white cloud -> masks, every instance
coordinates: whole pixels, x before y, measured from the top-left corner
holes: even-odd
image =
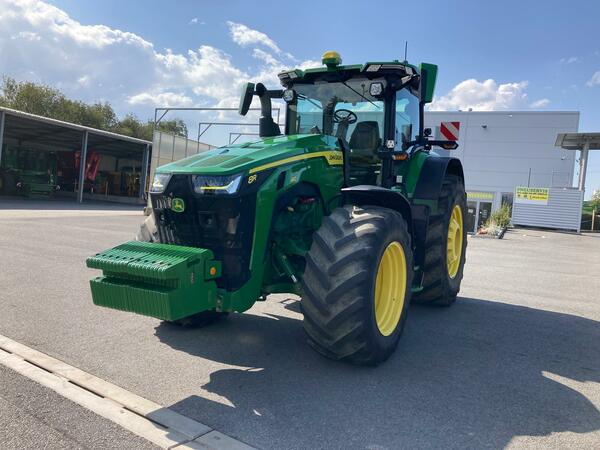
[[[257,48],[253,49],[253,57],[264,61],[267,65],[274,66],[280,63],[279,62],[274,56],[269,53]]]
[[[598,71],[596,71],[592,76],[586,83],[587,86],[592,87],[598,85],[600,85],[600,70]]]
[[[19,34],[24,37],[36,35],[38,30],[44,30],[52,34],[57,38],[69,38],[81,45],[103,48],[118,43],[126,43],[145,48],[152,48],[151,44],[133,33],[125,32],[102,25],[83,25],[72,19],[63,11],[42,1],[30,0],[3,0],[2,2],[5,6],[3,13],[0,17],[3,21],[15,19],[32,29],[21,30]]]
[[[16,39],[20,39],[32,41],[38,41],[41,39],[39,35],[37,33],[33,32],[26,31],[22,31],[17,34],[18,35],[11,36],[11,39],[15,40]]]
[[[559,60],[560,63],[563,64],[570,64],[577,63],[581,61],[579,57],[575,56],[570,56],[572,57],[564,57]]]
[[[319,62],[302,62],[294,60],[266,35],[240,24],[230,23],[231,37],[242,47],[251,46],[254,63],[251,68],[237,66],[231,56],[220,49],[207,45],[181,52],[156,48],[152,42],[136,34],[100,25],[86,25],[75,20],[59,8],[38,0],[0,0],[0,75],[7,75],[17,79],[39,82],[58,87],[68,96],[85,101],[110,101],[120,115],[131,111],[143,119],[152,116],[154,106],[237,106],[241,84],[245,81],[261,81],[272,88],[280,85],[276,74],[292,62],[299,67],[318,66]]]
[[[527,99],[527,94],[525,91],[528,85],[527,81],[499,84],[494,79],[489,79],[482,82],[475,79],[468,79],[458,84],[446,95],[439,97],[435,97],[433,102],[429,105],[429,110],[434,111],[457,110],[465,110],[472,109],[478,111],[505,110],[523,107],[526,103]]]
[[[231,37],[235,43],[243,47],[259,44],[264,46],[272,50],[278,54],[283,53],[279,47],[269,36],[262,32],[250,28],[243,24],[227,21]]]
[[[109,28],[102,25],[82,25],[57,8],[43,2],[31,0],[0,0],[0,73],[19,79],[45,83],[60,87],[68,95],[76,94],[81,100],[94,101],[100,98],[109,98],[117,102],[124,91],[130,91],[137,86],[149,85],[155,77],[155,52],[152,44],[135,34]],[[106,87],[101,92],[93,89],[101,84]]]
[[[539,108],[543,108],[547,107],[550,103],[550,100],[546,98],[542,98],[533,102],[529,105],[529,107],[535,109]]]
[[[153,93],[149,92],[144,92],[128,97],[128,103],[132,105],[160,105],[166,107],[190,107],[194,105],[193,99],[182,93],[168,92]]]
[[[90,83],[90,78],[88,75],[84,75],[77,79],[77,83],[82,87],[89,87]]]
[[[188,23],[188,25],[205,25],[206,23],[207,22],[201,21],[200,21],[198,17],[193,17]]]

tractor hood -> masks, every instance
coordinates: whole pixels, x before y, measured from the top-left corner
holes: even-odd
[[[157,168],[156,173],[185,174],[201,174],[230,175],[247,171],[253,168],[266,165],[284,159],[309,153],[339,150],[337,138],[331,136],[310,134],[308,135],[295,135],[271,137],[247,143],[222,147],[204,152]]]

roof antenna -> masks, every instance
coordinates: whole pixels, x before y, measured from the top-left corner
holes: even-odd
[[[407,51],[408,41],[405,41],[405,53],[404,62],[407,62]]]

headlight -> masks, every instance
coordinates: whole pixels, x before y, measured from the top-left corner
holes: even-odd
[[[293,101],[295,97],[295,93],[294,90],[290,89],[287,89],[283,91],[283,95],[282,96],[283,100],[287,103],[289,103]]]
[[[383,83],[379,82],[374,82],[370,84],[370,95],[374,97],[380,96],[383,92]]]
[[[193,176],[192,179],[193,186],[196,193],[207,194],[235,194],[239,189],[242,178],[242,174],[236,174],[238,175],[224,176],[219,176],[197,175]]]
[[[154,177],[150,190],[151,193],[163,193],[166,188],[168,184],[172,174],[167,174],[157,173]]]

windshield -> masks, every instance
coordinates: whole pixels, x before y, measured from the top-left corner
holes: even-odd
[[[365,78],[355,78],[344,82],[317,82],[309,84],[294,84],[293,88],[296,93],[296,102],[289,105],[287,120],[288,120],[288,134],[324,134],[331,135],[344,139],[349,142],[355,132],[365,128],[364,122],[368,122],[368,126],[377,131],[378,136],[382,138],[384,133],[384,105],[382,100],[378,100],[369,94],[371,83],[382,83],[385,88],[386,83],[384,79],[369,80]]]

